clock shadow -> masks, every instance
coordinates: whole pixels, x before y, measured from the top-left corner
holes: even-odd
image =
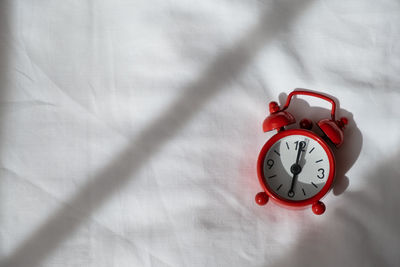
[[[345,117],[349,120],[344,130],[344,141],[341,147],[336,148],[319,128],[316,124],[319,120],[326,118],[330,118],[330,109],[317,106],[311,106],[306,100],[310,97],[306,96],[301,96],[301,98],[294,96],[287,111],[291,113],[296,118],[296,123],[288,126],[287,129],[300,128],[299,123],[301,119],[306,118],[310,119],[313,123],[312,131],[327,141],[334,154],[336,162],[336,175],[332,190],[334,195],[341,195],[349,186],[350,180],[346,175],[358,158],[360,154],[363,142],[363,138],[361,132],[357,126],[352,113],[340,107],[340,101],[335,97],[324,92],[312,91],[331,97],[336,103],[336,119],[343,117]],[[280,93],[279,98],[280,106],[283,107],[286,102],[287,97],[287,93]],[[302,90],[313,91],[301,88],[296,88],[296,90]]]

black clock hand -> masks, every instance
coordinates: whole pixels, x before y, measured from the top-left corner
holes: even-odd
[[[305,146],[306,145],[304,141],[302,141],[299,143],[299,147],[296,159],[296,163],[294,164],[298,165],[299,163],[300,158],[301,154],[301,153],[303,150],[303,149]]]
[[[291,197],[295,196],[294,195],[294,191],[293,191],[295,183],[295,182],[297,179],[298,174],[301,172],[301,167],[299,164],[300,157],[304,147],[306,146],[306,143],[304,141],[300,141],[299,144],[298,152],[297,154],[296,161],[291,167],[291,169],[290,169],[293,175],[293,176],[290,189],[288,192],[288,196]]]
[[[297,178],[298,174],[294,174],[292,180],[290,190],[288,191],[288,195],[289,197],[293,197],[294,195],[294,190],[293,192],[295,181],[296,179],[297,181]]]

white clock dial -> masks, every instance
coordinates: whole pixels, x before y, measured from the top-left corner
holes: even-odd
[[[263,165],[263,169],[266,185],[274,192],[282,198],[297,201],[308,199],[316,195],[326,184],[330,171],[329,158],[324,148],[315,140],[303,135],[290,135],[280,139],[272,145],[266,154]],[[296,176],[291,169],[296,163],[297,156],[301,145],[305,145],[299,155],[299,160],[297,165],[300,166],[300,171]]]

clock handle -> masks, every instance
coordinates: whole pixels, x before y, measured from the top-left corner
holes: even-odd
[[[336,104],[334,100],[331,98],[327,96],[314,92],[302,90],[297,90],[299,91],[294,91],[289,94],[287,98],[287,100],[284,107],[281,109],[283,110],[287,109],[289,106],[291,100],[294,95],[304,95],[316,97],[327,101],[331,103],[332,104],[331,115],[332,120],[335,121]]]

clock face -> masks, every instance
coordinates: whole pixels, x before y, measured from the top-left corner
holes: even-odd
[[[269,190],[276,194],[281,198],[293,201],[302,201],[312,198],[322,190],[326,184],[331,173],[331,169],[329,158],[327,152],[319,142],[305,135],[296,134],[294,135],[288,135],[276,141],[269,149],[266,153],[263,164],[264,181]]]

